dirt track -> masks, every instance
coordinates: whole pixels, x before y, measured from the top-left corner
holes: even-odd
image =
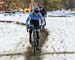
[[[28,49],[26,53],[28,54],[25,55],[26,59],[24,60],[42,60],[41,55],[42,51],[41,50],[37,53],[38,54],[34,56],[32,55],[32,51],[31,47],[28,47]],[[47,39],[48,33],[45,29],[44,31],[41,31],[40,36],[40,47],[42,48],[43,45]]]

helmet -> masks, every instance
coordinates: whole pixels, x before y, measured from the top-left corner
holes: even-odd
[[[39,13],[40,12],[39,8],[34,8],[34,12],[37,13]]]

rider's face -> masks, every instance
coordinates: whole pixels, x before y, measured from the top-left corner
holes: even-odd
[[[39,14],[37,13],[33,13],[37,16]]]

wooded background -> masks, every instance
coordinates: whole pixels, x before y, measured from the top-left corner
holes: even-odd
[[[39,6],[42,6],[48,10],[52,10],[63,9],[74,9],[75,7],[75,0],[35,0],[35,2],[37,2]],[[25,8],[29,8],[29,3],[31,3],[31,0],[0,0],[0,1],[4,1],[5,3],[6,9],[10,8],[15,9],[19,9],[20,8],[24,9]]]

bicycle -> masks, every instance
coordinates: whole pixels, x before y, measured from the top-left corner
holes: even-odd
[[[31,38],[32,42],[31,46],[32,46],[33,55],[36,55],[37,49],[37,45],[38,45],[36,37],[37,37],[36,34],[36,29],[32,24],[32,40]],[[27,33],[29,28],[30,27],[27,27]]]

